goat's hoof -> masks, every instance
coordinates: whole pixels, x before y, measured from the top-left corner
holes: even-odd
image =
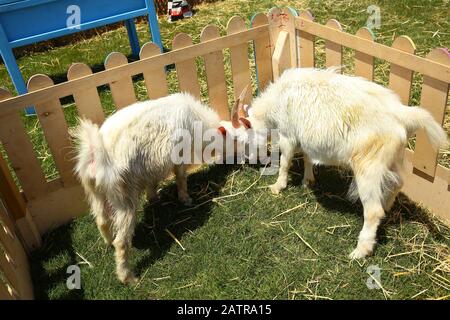
[[[316,182],[315,180],[307,179],[303,178],[302,183],[302,187],[307,188],[311,188],[315,186]]]
[[[184,206],[192,206],[193,201],[191,197],[187,196],[183,196],[185,197],[180,197],[179,200]]]
[[[349,256],[350,259],[352,260],[365,258],[367,256],[371,254],[371,251],[366,249],[362,249],[357,247],[357,248],[352,251]]]
[[[122,274],[118,274],[118,277],[120,281],[124,284],[128,284],[132,285],[137,283],[138,282],[138,278],[135,276],[133,272],[129,271]]]
[[[269,186],[270,190],[271,190],[272,194],[277,195],[281,194],[280,193],[284,188],[279,185],[275,183],[275,184]]]

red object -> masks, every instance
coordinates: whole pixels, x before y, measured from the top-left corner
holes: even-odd
[[[218,128],[218,131],[224,136],[226,136],[226,129],[222,126]]]

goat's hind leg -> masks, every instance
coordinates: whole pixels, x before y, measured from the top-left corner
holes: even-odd
[[[398,194],[403,186],[403,181],[401,177],[400,172],[401,165],[397,164],[395,164],[392,171],[391,172],[391,178],[387,187],[385,199],[386,199],[384,207],[386,211],[390,211],[395,201]]]
[[[382,185],[384,177],[386,173],[381,167],[379,168],[374,166],[366,168],[361,172],[355,172],[355,178],[359,194],[364,210],[364,222],[363,227],[359,234],[357,247],[349,256],[353,259],[362,258],[372,253],[376,242],[376,235],[378,227],[385,214],[383,207],[383,196]]]
[[[134,283],[138,281],[131,269],[129,259],[130,252],[135,225],[135,208],[121,204],[115,207],[114,218],[113,220],[115,233],[113,244],[115,251],[116,272],[120,281],[124,283]]]
[[[91,210],[95,220],[98,229],[104,241],[107,245],[111,245],[113,240],[112,228],[111,221],[111,214],[110,207],[104,195],[96,191],[94,191],[89,193],[89,201],[91,206]]]

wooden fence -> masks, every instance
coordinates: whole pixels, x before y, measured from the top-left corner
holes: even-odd
[[[112,53],[106,58],[104,71],[93,73],[87,65],[79,63],[73,64],[68,71],[68,81],[55,85],[49,77],[44,75],[35,75],[28,82],[29,93],[14,98],[5,90],[0,90],[0,139],[22,190],[21,194],[16,190],[6,166],[1,159],[3,175],[9,175],[7,188],[15,197],[9,196],[9,210],[0,211],[2,224],[8,231],[1,235],[0,241],[8,257],[0,262],[1,269],[8,279],[8,286],[0,282],[0,297],[30,297],[23,283],[14,278],[11,266],[23,273],[27,269],[25,250],[38,246],[43,233],[88,211],[83,192],[73,175],[73,163],[70,152],[72,147],[60,99],[72,95],[79,114],[101,125],[105,117],[98,91],[98,86],[109,85],[116,108],[120,109],[136,101],[132,76],[142,74],[151,100],[168,94],[165,66],[175,63],[179,90],[189,92],[195,96],[200,97],[200,90],[195,59],[199,57],[203,58],[210,105],[226,120],[229,116],[223,49],[230,49],[233,91],[235,98],[252,79],[248,50],[249,43],[254,46],[256,71],[259,89],[263,89],[289,67],[315,67],[316,50],[315,46],[316,38],[325,39],[326,67],[342,65],[343,46],[355,50],[355,74],[373,81],[374,69],[374,57],[390,62],[389,86],[398,93],[405,104],[409,102],[413,71],[423,74],[421,106],[430,111],[439,123],[443,123],[450,80],[450,59],[447,51],[435,48],[424,58],[414,55],[415,46],[409,38],[404,36],[398,37],[390,47],[376,43],[367,28],[362,28],[354,35],[343,32],[338,20],[331,20],[325,25],[315,23],[309,11],[298,14],[294,10],[274,8],[267,14],[255,14],[249,29],[241,17],[232,17],[227,26],[227,35],[220,36],[218,27],[210,25],[203,29],[199,43],[194,44],[190,36],[186,34],[178,34],[173,41],[173,51],[161,54],[156,44],[148,43],[142,48],[139,61],[128,63],[126,57],[119,53]],[[437,163],[437,152],[433,151],[424,133],[418,132],[414,151],[405,149],[405,185],[402,191],[413,200],[422,204],[446,220],[450,220],[450,170]],[[60,177],[47,182],[21,118],[21,111],[28,105],[35,105],[38,118]],[[22,237],[22,244],[17,243],[18,235]],[[250,91],[245,102],[252,100]]]
[[[10,174],[5,161],[0,157],[0,300],[21,299],[33,299],[32,283],[29,270],[27,252],[39,246],[40,246],[40,236],[36,229],[33,229],[34,224],[27,210],[25,201],[23,199]]]

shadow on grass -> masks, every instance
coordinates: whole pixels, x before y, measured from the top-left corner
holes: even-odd
[[[49,300],[48,292],[54,287],[61,284],[66,284],[67,278],[71,275],[66,272],[68,266],[77,260],[72,241],[73,223],[71,223],[60,227],[46,235],[43,239],[43,246],[38,250],[32,253],[30,260],[30,270],[33,277],[34,291],[35,298],[40,300],[44,299]],[[76,290],[68,290],[63,294],[58,297],[65,300],[80,299],[84,298],[84,288]],[[56,264],[52,267],[52,261]],[[62,262],[57,260],[65,260]]]
[[[363,206],[359,200],[354,203],[347,199],[347,195],[352,179],[352,172],[347,169],[338,169],[334,167],[322,166],[317,166],[314,171],[316,179],[316,183],[312,190],[321,206],[331,212],[336,211],[357,216],[361,219],[361,229],[363,222]],[[431,234],[437,240],[443,240],[442,234],[437,227],[435,222],[428,211],[407,198],[404,194],[400,193],[391,209],[386,215],[377,231],[377,235],[378,243],[382,244],[387,242],[386,232],[386,228],[392,226],[396,227],[400,225],[405,221],[418,222],[425,226]],[[294,162],[291,170],[299,174],[291,175],[291,183],[300,186],[302,181],[304,168],[302,158]]]
[[[156,203],[148,204],[144,207],[144,215],[140,223],[137,225],[133,242],[133,246],[139,249],[150,249],[150,253],[138,261],[134,266],[135,270],[138,276],[150,265],[165,255],[176,239],[181,239],[186,232],[189,232],[204,225],[210,215],[214,203],[212,199],[218,196],[227,179],[228,175],[236,166],[224,165],[214,165],[200,170],[189,175],[188,180],[189,193],[193,199],[193,205],[189,207],[184,206],[177,201],[177,192],[176,184],[172,183],[160,193],[160,198]]]
[[[148,252],[133,263],[133,268],[138,276],[157,260],[163,258],[174,242],[174,238],[179,239],[186,233],[200,227],[206,223],[211,213],[214,197],[218,196],[231,170],[236,170],[235,166],[215,165],[201,168],[188,176],[188,184],[189,192],[193,200],[193,205],[189,207],[184,206],[177,201],[177,188],[174,182],[166,183],[160,193],[160,200],[154,203],[145,205],[143,215],[136,227],[133,242],[133,247]],[[35,299],[47,299],[54,298],[66,300],[75,299],[82,299],[86,296],[83,287],[79,290],[67,290],[65,286],[70,274],[66,273],[67,267],[80,259],[75,251],[73,240],[76,221],[56,229],[44,236],[43,246],[32,254],[30,262],[35,291]],[[113,255],[113,250],[108,250],[108,254]],[[114,269],[114,265],[111,265],[111,273]],[[53,292],[53,297],[49,296],[49,292]],[[86,243],[86,247],[93,244]]]

